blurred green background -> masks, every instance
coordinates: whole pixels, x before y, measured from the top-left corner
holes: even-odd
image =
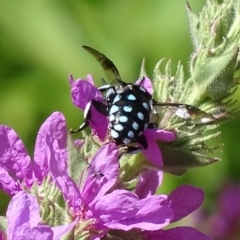
[[[171,59],[174,67],[180,59],[185,68],[186,77],[188,73],[188,63],[192,50],[185,8],[185,0],[174,1],[170,0],[134,1],[122,0],[115,1],[105,0],[39,1],[10,1],[0,0],[0,123],[12,127],[24,142],[30,154],[32,154],[36,135],[41,123],[54,111],[62,111],[66,117],[68,124],[68,128],[77,128],[82,118],[82,112],[74,106],[71,101],[68,77],[70,73],[76,78],[85,77],[89,72],[98,80],[104,76],[101,66],[80,46],[88,45],[102,52],[114,61],[121,73],[122,77],[125,81],[135,81],[138,76],[142,58],[145,57],[147,71],[150,76],[157,61],[162,58]],[[225,124],[221,128],[222,134],[218,142],[224,142],[223,152],[215,154],[223,160],[210,166],[190,170],[186,175],[180,178],[166,174],[161,192],[169,193],[175,186],[185,183],[193,184],[203,188],[206,194],[206,207],[216,203],[214,197],[219,188],[224,182],[240,180],[240,161],[239,157],[240,141],[240,122],[238,118]],[[0,200],[0,214],[4,214],[9,199],[1,191]],[[190,0],[190,4],[194,12],[198,13],[206,1],[196,1]],[[240,98],[239,90],[234,97]]]

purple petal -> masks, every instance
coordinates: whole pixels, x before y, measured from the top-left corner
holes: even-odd
[[[156,139],[154,140],[159,140],[163,141],[168,142],[174,141],[176,138],[175,134],[173,132],[160,129],[147,129],[144,131],[144,135],[149,138]]]
[[[161,151],[160,151],[159,147],[154,139],[146,137],[148,143],[148,147],[147,149],[143,151],[143,153],[149,161],[150,161],[156,166],[160,168],[164,167],[163,166],[163,163]]]
[[[88,205],[92,202],[94,202],[95,197],[97,200],[97,197],[103,185],[108,185],[108,181],[107,178],[100,173],[96,173],[87,178],[85,182],[84,186],[81,193],[81,197],[83,202],[83,204]],[[111,185],[113,185],[112,183]]]
[[[0,167],[0,189],[7,193],[8,194],[12,196],[21,191],[21,187],[19,181],[12,178],[6,170]]]
[[[54,235],[52,239],[53,240],[59,240],[61,236],[62,237],[65,234],[69,232],[77,223],[79,220],[77,217],[71,224],[67,225],[58,226],[52,227],[52,232],[53,230]]]
[[[93,78],[91,74],[89,74],[88,73],[87,78],[86,80],[93,85],[95,85],[94,82]]]
[[[69,80],[71,87],[72,100],[75,106],[76,106],[84,110],[88,102],[89,102],[94,99],[99,101],[103,102],[103,98],[101,92],[90,82],[86,80],[82,79],[78,79],[75,81],[74,81],[72,76],[70,76]]]
[[[161,184],[163,176],[163,172],[161,171],[152,170],[148,170],[141,173],[140,178],[137,184],[135,192],[139,197],[140,198],[144,198],[155,194],[157,189]]]
[[[67,136],[66,121],[62,113],[58,112],[55,112],[47,118],[40,128],[37,136],[34,153],[34,163],[33,163],[35,175],[38,179],[40,183],[47,174],[48,174],[49,170],[48,161],[49,149],[48,145],[52,145],[53,141],[57,141],[59,150],[57,151],[62,151],[62,154],[66,154],[66,140]],[[66,162],[62,161],[63,166],[66,165]],[[67,159],[66,157],[65,160]]]
[[[4,168],[5,169],[15,178],[22,180],[27,178],[30,179],[32,175],[31,159],[30,158],[21,139],[19,138],[14,130],[6,126],[2,125],[0,125],[0,167]]]
[[[7,215],[8,224],[7,235],[8,239],[20,239],[51,240],[56,240],[63,235],[69,231],[76,224],[75,220],[72,224],[54,227],[53,230],[48,226],[45,226],[40,223],[41,220],[40,215],[38,203],[36,199],[33,195],[24,192],[20,192],[14,196],[10,202],[6,215]],[[57,238],[53,238],[56,234]]]
[[[49,226],[40,226],[42,225],[35,227],[31,229],[27,230],[20,235],[22,237],[24,238],[17,238],[20,239],[24,239],[45,240],[53,240],[53,232]]]
[[[78,211],[81,204],[81,196],[78,188],[74,181],[70,178],[66,171],[64,163],[66,162],[66,158],[65,160],[66,154],[62,155],[62,149],[59,148],[58,143],[57,141],[54,141],[52,145],[48,145],[49,147],[49,154],[48,158],[49,170],[53,179],[63,194],[64,200],[68,202],[69,206],[73,208],[73,212]]]
[[[175,190],[170,193],[168,200],[170,204],[170,205],[174,210],[174,217],[171,222],[173,222],[177,221],[185,217],[192,212],[200,207],[204,200],[204,191],[199,188],[194,187],[189,185],[184,185],[179,187]]]
[[[163,166],[162,156],[161,152],[157,143],[157,140],[167,141],[172,141],[176,138],[175,137],[174,133],[167,131],[159,129],[148,129],[144,131],[144,134],[147,140],[148,144],[148,148],[145,150],[143,152],[147,159],[149,160],[155,165],[160,168],[164,167]]]
[[[0,230],[0,240],[6,240],[7,238],[6,233]]]
[[[235,218],[240,215],[240,203],[239,205],[240,199],[240,186],[229,185],[231,186],[227,186],[222,192],[219,199],[220,203],[220,209],[221,213],[224,217],[226,221],[234,221]]]
[[[143,83],[140,85],[145,88],[151,96],[152,94],[153,96],[153,88],[151,80],[147,77],[144,77],[144,81],[142,82],[142,79],[137,80],[135,84],[139,85],[141,82]]]
[[[99,197],[103,195],[115,184],[118,177],[119,169],[118,147],[113,143],[109,143],[101,148],[97,151],[92,160],[90,165],[86,182],[82,192],[82,197],[85,203],[91,202],[94,198],[98,199]]]
[[[202,233],[196,229],[189,227],[177,227],[175,228],[169,229],[167,230],[149,231],[144,232],[143,234],[146,239],[157,240],[211,240],[208,236]]]
[[[89,168],[88,177],[89,177],[93,174],[99,172],[105,176],[109,179],[117,177],[119,172],[119,163],[118,152],[118,148],[115,143],[109,143],[99,149],[96,153],[92,159],[91,164]]]
[[[22,233],[27,230],[36,226],[41,220],[40,216],[38,203],[36,199],[33,195],[25,193],[26,192],[20,192],[14,196],[10,202],[7,210],[6,215],[8,223],[7,233],[8,239],[15,239],[18,234],[21,236]]]
[[[105,195],[98,199],[98,201],[93,205],[91,209],[95,214],[95,216],[101,216],[102,220],[107,223],[114,220],[123,219],[127,216],[132,217],[137,213],[138,209],[137,204],[135,204],[139,201],[138,196],[134,194],[125,190],[115,190],[109,194]]]
[[[92,210],[96,216],[101,216],[101,220],[106,223],[104,225],[112,229],[117,229],[127,231],[132,229],[137,228],[145,230],[156,230],[164,227],[169,224],[173,216],[173,212],[171,208],[165,204],[161,205],[166,202],[166,196],[154,196],[144,199],[138,199],[137,195],[127,191],[123,190],[116,190],[104,196],[103,196],[97,201]]]
[[[101,102],[103,102],[103,98],[101,92],[90,82],[92,81],[88,81],[81,79],[74,81],[71,75],[70,77],[70,82],[71,88],[72,100],[74,104],[75,105],[83,110],[84,110],[88,102],[89,103],[92,99],[97,100]],[[108,121],[107,117],[102,114],[92,106],[91,111],[91,117],[90,126],[93,131],[93,133],[97,135],[101,139],[99,140],[104,140],[107,132],[108,125]]]

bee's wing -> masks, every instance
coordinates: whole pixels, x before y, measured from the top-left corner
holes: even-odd
[[[83,48],[93,55],[96,60],[101,64],[102,68],[103,68],[108,80],[107,83],[111,84],[121,84],[125,83],[121,80],[121,78],[117,68],[111,60],[103,54],[92,48],[88,46],[83,46]]]
[[[161,108],[164,107],[168,109],[174,113],[174,114],[183,119],[188,121],[193,124],[203,124],[210,123],[217,120],[215,117],[208,113],[203,111],[196,107],[191,105],[186,104],[170,103],[162,103],[156,102],[154,101],[153,105],[156,110],[156,107],[159,107],[159,111],[161,111],[160,107]]]

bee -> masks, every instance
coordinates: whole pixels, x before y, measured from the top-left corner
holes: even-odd
[[[108,117],[109,121],[109,126],[108,128],[111,138],[115,141],[116,145],[122,145],[127,147],[126,152],[133,154],[148,148],[148,143],[143,133],[147,128],[156,128],[158,127],[156,123],[151,122],[151,115],[156,112],[154,107],[166,107],[171,109],[180,118],[193,121],[195,124],[211,122],[215,120],[213,116],[192,105],[176,103],[169,103],[167,102],[161,103],[154,100],[152,95],[144,87],[145,76],[144,76],[138,84],[124,82],[121,78],[118,69],[110,59],[103,54],[88,46],[83,46],[83,48],[93,55],[103,68],[111,80],[111,84],[108,84],[103,78],[104,85],[98,88],[104,95],[104,103],[94,99],[86,105],[84,112],[84,121],[77,130],[71,130],[70,133],[75,133],[81,131],[86,128],[91,120],[91,107],[93,106],[102,114]],[[141,146],[137,145],[136,143],[140,144]]]

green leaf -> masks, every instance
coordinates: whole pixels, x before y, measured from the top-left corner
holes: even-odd
[[[82,174],[87,167],[87,162],[82,151],[81,152],[82,146],[82,144],[81,144],[77,146],[73,141],[70,135],[68,135],[67,143],[68,155],[68,161],[69,165],[68,166],[68,170],[69,174],[76,184],[79,184],[79,181]],[[81,180],[84,181],[84,180],[85,179]],[[87,172],[86,170],[85,172]]]
[[[188,98],[190,104],[194,104],[199,101],[205,96],[208,95],[214,99],[222,98],[223,96],[228,95],[229,91],[232,86],[233,82],[233,67],[229,67],[232,65],[235,66],[236,59],[238,51],[238,47],[234,46],[220,56],[210,57],[206,57],[198,58],[195,65],[192,69],[192,75],[191,79],[194,83],[193,82],[192,94]],[[229,79],[224,79],[226,75]]]
[[[216,162],[220,160],[218,158],[214,158],[208,157],[204,155],[201,156],[200,154],[198,155],[195,153],[188,151],[181,147],[173,147],[165,145],[161,145],[161,150],[163,157],[164,166],[163,170],[166,172],[176,175],[180,176],[187,172],[190,168],[197,167],[205,166]]]
[[[234,52],[233,50],[234,55],[233,55],[231,60],[225,68],[213,82],[208,86],[207,91],[208,95],[214,100],[217,100],[223,97],[227,96],[230,90],[234,85],[234,79],[235,67],[237,59],[238,54],[238,50],[237,48]]]

